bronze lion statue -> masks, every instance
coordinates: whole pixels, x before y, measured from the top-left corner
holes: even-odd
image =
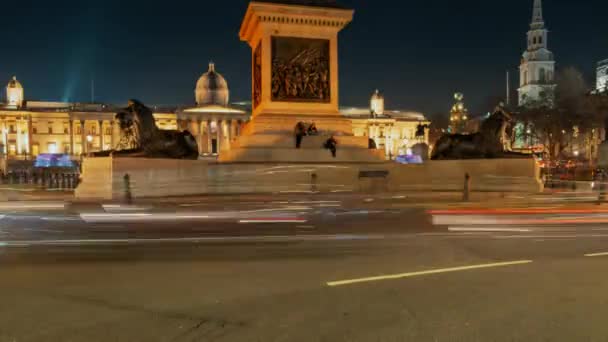
[[[189,159],[198,159],[199,154],[197,142],[194,137],[189,131],[165,130],[159,129],[156,125],[152,110],[137,100],[129,100],[128,107],[116,114],[115,118],[119,124],[121,134],[121,138],[115,150],[104,151],[93,153],[92,156],[112,156],[154,158]]]
[[[438,140],[433,149],[431,156],[431,160],[478,159],[505,158],[528,158],[532,156],[505,150],[505,140],[507,139],[506,130],[511,123],[512,119],[511,115],[499,106],[495,110],[481,125],[479,132],[471,134],[445,134]]]

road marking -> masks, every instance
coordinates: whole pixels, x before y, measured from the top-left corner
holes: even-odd
[[[588,257],[593,257],[608,256],[608,252],[603,252],[599,253],[594,253],[586,254],[583,256]]]
[[[514,261],[494,263],[447,268],[413,272],[380,276],[362,278],[346,280],[327,282],[327,286],[334,287],[339,286],[350,285],[359,283],[398,279],[435,274],[470,270],[487,268],[500,267],[532,263],[532,260],[520,260],[518,261]]]
[[[512,228],[490,227],[449,227],[448,229],[449,231],[458,232],[531,232],[532,230],[531,229],[523,228]]]

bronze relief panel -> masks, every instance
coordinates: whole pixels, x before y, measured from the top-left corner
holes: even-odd
[[[259,105],[261,101],[262,91],[262,64],[261,41],[257,46],[254,52],[253,59],[253,107],[255,108]]]
[[[331,101],[330,86],[330,61],[329,57],[330,44],[329,40],[286,37],[272,37],[272,101],[303,102],[318,102],[327,103]]]

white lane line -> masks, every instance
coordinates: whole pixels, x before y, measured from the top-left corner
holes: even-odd
[[[531,229],[523,228],[513,228],[491,227],[449,227],[448,229],[449,231],[458,232],[531,232],[532,230]]]
[[[608,256],[608,252],[603,252],[599,253],[594,253],[586,254],[583,256],[588,257],[593,257]]]
[[[406,273],[387,275],[362,278],[327,282],[327,286],[334,287],[339,286],[350,285],[360,283],[389,280],[399,279],[419,276],[443,273],[472,270],[485,268],[502,267],[532,263],[532,260],[520,260],[518,261],[514,261],[494,263],[447,268],[429,270]]]

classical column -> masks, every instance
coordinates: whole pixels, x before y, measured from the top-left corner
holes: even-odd
[[[116,142],[115,139],[115,129],[116,125],[115,124],[115,120],[111,120],[110,123],[111,130],[110,145],[111,143],[110,149],[114,149],[115,147]]]
[[[237,135],[237,127],[238,125],[237,120],[232,120],[231,127],[231,139],[235,139]]]
[[[27,139],[26,150],[27,154],[31,154],[32,152],[32,141],[33,133],[32,116],[30,115],[28,116],[27,125],[27,130],[28,128],[27,136],[28,138]]]
[[[208,120],[206,122],[205,132],[207,137],[207,141],[206,152],[208,153],[212,153],[212,138],[211,133],[212,135],[211,128],[211,122],[212,121]]]
[[[234,120],[227,120],[226,123],[226,127],[225,148],[226,150],[230,149],[231,142],[232,138],[232,121]]]
[[[217,145],[216,150],[218,154],[219,154],[221,146],[222,146],[221,140],[223,135],[222,129],[222,125],[223,121],[221,120],[217,120],[216,123],[216,147]]]
[[[241,131],[242,127],[241,127],[243,123],[241,119],[237,120],[236,129],[236,136],[240,136],[241,135]]]
[[[17,153],[19,156],[22,152],[21,133],[21,123],[20,125],[21,120],[22,119],[18,118],[16,120],[16,131],[17,149]]]
[[[74,144],[74,124],[72,119],[69,119],[68,134],[69,132],[70,155],[75,155]]]
[[[3,151],[2,151],[5,156],[8,154],[8,148],[7,143],[8,145],[7,128],[6,119],[4,119],[3,118],[1,127],[2,133]]]
[[[104,137],[105,133],[103,130],[103,120],[98,120],[99,127],[100,133],[100,151],[102,151],[105,149],[104,146],[104,141],[105,141]]]
[[[88,148],[87,147],[86,135],[85,130],[85,120],[80,120],[81,139],[81,154],[86,154]]]
[[[203,145],[204,137],[204,130],[203,128],[201,118],[197,119],[197,127],[199,139],[198,138],[199,142],[198,146],[199,148],[199,155],[202,155],[204,151]]]

